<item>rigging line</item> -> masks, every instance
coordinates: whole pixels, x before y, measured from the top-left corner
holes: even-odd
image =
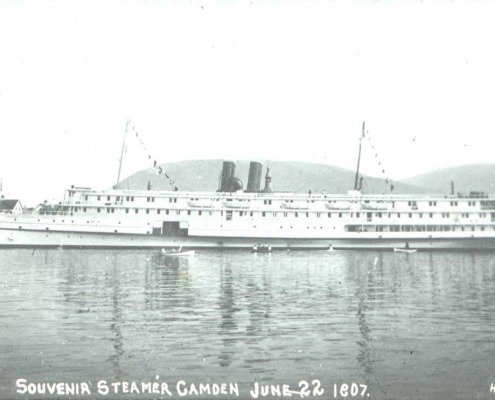
[[[152,160],[153,167],[151,168],[155,169],[157,174],[160,175],[164,175],[164,176],[168,181],[169,185],[172,186],[173,190],[176,191],[180,189],[175,185],[175,181],[170,178],[170,177],[157,162],[155,157],[154,159],[150,153],[148,153],[146,146],[144,142],[137,131],[135,131],[135,138],[141,146],[142,150],[148,155],[148,160]],[[133,125],[132,129],[135,130],[135,128]]]
[[[356,173],[355,177],[354,190],[358,190],[359,172],[361,156],[362,143],[365,133],[365,121],[363,121],[362,130],[362,132],[359,141],[359,149],[357,166]]]
[[[129,119],[127,119],[126,124],[123,142],[122,146],[121,155],[119,163],[118,175],[116,185],[116,189],[119,189],[120,178],[121,172],[124,156],[125,149],[126,145],[126,140],[128,131],[128,127],[130,122]]]
[[[378,165],[380,173],[382,174],[384,181],[385,179],[385,184],[388,185],[390,184],[390,190],[392,191],[394,190],[394,186],[392,183],[392,179],[390,179],[390,177],[386,172],[382,162],[381,158],[378,157],[378,152],[375,148],[375,145],[368,130],[367,132],[366,130],[366,135],[372,147],[372,148],[375,152],[375,159]]]

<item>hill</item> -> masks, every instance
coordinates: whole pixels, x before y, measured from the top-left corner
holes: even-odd
[[[424,187],[430,192],[434,190],[442,190],[443,192],[450,193],[450,185],[453,180],[455,193],[460,192],[467,194],[472,191],[482,191],[488,193],[495,193],[495,164],[475,164],[441,169],[402,180],[404,183],[415,186]]]
[[[272,178],[272,185],[275,191],[292,191],[302,193],[310,191],[314,193],[325,191],[329,193],[344,193],[353,188],[354,180],[354,172],[333,166],[303,162],[263,161],[262,188],[264,184],[264,176],[268,165]],[[222,165],[222,160],[195,160],[161,164],[162,169],[173,179],[180,190],[195,191],[217,191]],[[163,175],[156,175],[156,169],[147,169],[132,175],[121,182],[121,189],[146,189],[149,180],[155,190],[170,190],[170,185]],[[390,186],[380,179],[376,178],[365,178],[363,185],[363,193],[390,193]],[[412,194],[419,193],[426,193],[425,188],[415,186],[408,183],[394,182],[394,193]],[[249,167],[249,161],[238,161],[236,165],[236,176],[240,178],[246,187]]]

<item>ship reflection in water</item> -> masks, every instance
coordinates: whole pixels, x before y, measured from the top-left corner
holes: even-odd
[[[488,397],[495,364],[495,259],[491,253],[437,253],[395,254],[391,252],[276,252],[272,254],[255,254],[243,251],[198,251],[193,259],[160,257],[156,251],[5,250],[0,252],[0,312],[2,323],[0,330],[0,398],[12,398],[16,378],[23,377],[32,382],[120,380],[154,379],[158,375],[173,386],[180,378],[190,382],[239,382],[241,398],[248,398],[253,383],[274,384],[319,379],[330,397],[334,383],[353,382],[368,384],[372,399],[450,398],[459,399]]]

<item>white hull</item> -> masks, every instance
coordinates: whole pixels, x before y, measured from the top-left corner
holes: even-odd
[[[0,247],[15,248],[27,247],[32,248],[44,247],[51,248],[174,248],[181,246],[188,249],[195,248],[243,248],[252,249],[254,245],[271,246],[274,250],[301,249],[392,249],[404,247],[406,242],[414,249],[425,250],[495,250],[495,237],[435,238],[406,237],[394,238],[363,237],[303,238],[224,237],[202,237],[198,236],[174,237],[137,234],[102,233],[66,232],[16,230],[0,229]]]

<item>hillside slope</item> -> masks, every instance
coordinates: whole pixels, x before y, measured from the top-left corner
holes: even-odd
[[[449,168],[439,169],[439,170],[402,180],[402,182],[415,186],[419,186],[428,189],[428,191],[439,190],[450,193],[450,186],[452,181],[454,181],[454,188],[455,192],[469,193],[471,191],[482,191],[488,193],[495,193],[495,164],[475,164]]]
[[[262,188],[264,184],[264,176],[266,172],[266,166],[269,166],[272,177],[272,185],[275,191],[292,191],[302,193],[310,191],[317,193],[324,191],[331,193],[344,193],[353,188],[354,180],[354,172],[333,166],[302,162],[263,161]],[[180,190],[195,191],[217,191],[222,165],[222,160],[195,160],[161,164],[162,169],[173,179]],[[146,189],[149,180],[155,190],[169,190],[170,186],[164,176],[156,174],[156,169],[147,169],[134,174],[122,181],[121,188],[138,189]],[[365,178],[363,185],[363,193],[390,193],[390,186],[382,180],[375,178]],[[414,186],[406,183],[394,182],[394,193],[410,194],[428,192],[423,188]],[[240,178],[246,187],[249,167],[249,161],[238,161],[236,165],[236,176]]]

